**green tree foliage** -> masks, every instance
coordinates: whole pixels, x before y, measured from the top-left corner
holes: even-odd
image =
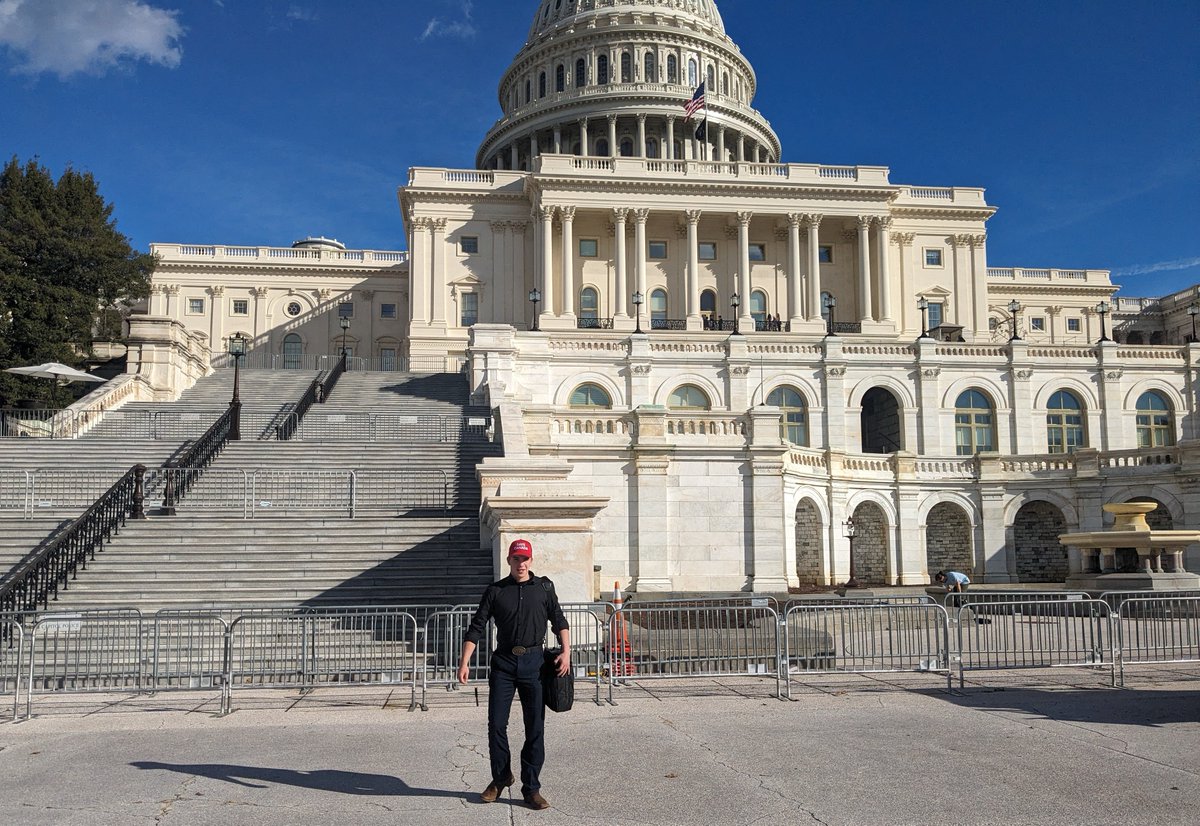
[[[126,237],[116,230],[112,205],[105,202],[92,175],[67,168],[57,181],[36,159],[21,165],[14,156],[0,174],[0,368],[51,361],[79,366],[97,338],[109,338],[113,331],[113,315],[124,303],[147,297],[156,257],[134,251]],[[0,373],[0,399],[32,398],[62,402],[48,393],[48,383]]]

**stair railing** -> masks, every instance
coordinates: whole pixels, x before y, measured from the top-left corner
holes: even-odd
[[[318,374],[296,405],[292,416],[276,427],[276,441],[286,441],[292,438],[312,405],[325,402],[341,377],[347,371],[347,357],[344,351],[341,357],[333,369],[326,374]]]
[[[144,519],[145,480],[146,466],[138,463],[128,471],[77,519],[44,547],[21,565],[0,589],[0,615],[9,614],[20,616],[48,606],[50,601],[57,598],[60,590],[67,591],[69,582],[77,578],[79,570],[85,569],[110,538],[130,519]],[[0,634],[10,634],[11,630],[0,629]]]
[[[215,423],[180,456],[164,465],[165,481],[163,499],[163,511],[169,515],[174,515],[176,505],[184,497],[201,474],[217,457],[229,441],[237,440],[239,436],[240,404],[230,406]]]

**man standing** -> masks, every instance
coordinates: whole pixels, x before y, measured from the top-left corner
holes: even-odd
[[[458,673],[459,683],[468,682],[470,660],[484,634],[489,619],[494,620],[497,628],[497,644],[490,663],[488,714],[489,748],[492,780],[481,796],[483,802],[495,802],[505,788],[514,784],[507,730],[514,694],[519,694],[524,718],[525,742],[521,752],[522,795],[527,805],[534,809],[547,809],[550,805],[540,793],[539,775],[545,761],[544,736],[545,711],[541,674],[544,658],[543,646],[548,622],[560,641],[562,652],[555,660],[558,675],[564,675],[570,670],[570,639],[569,628],[551,581],[531,574],[532,545],[522,538],[511,542],[507,558],[510,575],[488,586],[465,636]]]

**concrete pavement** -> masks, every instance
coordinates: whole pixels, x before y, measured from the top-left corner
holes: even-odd
[[[550,715],[543,791],[554,807],[545,813],[526,810],[517,795],[488,806],[476,802],[488,780],[485,714],[471,690],[433,695],[428,712],[407,712],[407,695],[382,688],[320,690],[302,698],[291,692],[238,692],[233,716],[213,718],[216,702],[210,695],[67,697],[38,700],[33,721],[0,725],[0,823],[28,826],[124,826],[128,824],[340,824],[645,824],[1193,824],[1200,818],[1200,677],[1194,669],[1141,672],[1126,690],[1105,688],[1103,677],[1082,670],[988,675],[987,686],[950,694],[935,677],[853,678],[795,685],[792,703],[771,698],[772,682],[753,680],[695,683],[649,683],[617,690],[618,705],[598,707],[585,700],[567,715]],[[519,749],[518,710],[512,736]]]

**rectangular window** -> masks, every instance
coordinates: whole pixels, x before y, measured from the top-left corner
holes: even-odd
[[[939,248],[927,248],[924,250],[925,264],[926,267],[943,267],[943,250]]]
[[[749,246],[749,260],[759,262],[766,260],[766,250],[764,244],[751,243]]]
[[[353,302],[341,302],[338,306],[338,319],[345,318],[350,319],[354,318],[354,306]]]
[[[248,315],[248,300],[240,299],[235,299],[232,303],[232,314],[234,315],[243,316]]]
[[[380,305],[380,319],[393,319],[397,318],[397,305],[394,303],[384,303]]]
[[[1067,318],[1067,331],[1076,333],[1081,332],[1081,319],[1077,318]]]
[[[938,327],[943,323],[943,304],[930,302],[928,306],[928,324],[930,330]]]
[[[713,242],[701,242],[698,244],[699,260],[706,261],[715,261],[717,257],[717,245]]]
[[[460,293],[460,319],[462,327],[469,327],[477,323],[478,317],[478,295],[474,293]]]
[[[478,254],[479,250],[479,238],[476,236],[463,236],[460,240],[460,249],[463,255],[469,255]]]
[[[834,262],[833,249],[832,245],[819,245],[819,262],[822,264],[831,264]]]
[[[593,258],[598,256],[598,241],[595,239],[579,239],[579,255],[582,257],[588,257]]]
[[[197,315],[202,315],[205,311],[205,299],[201,298],[190,298],[188,301],[188,314]]]
[[[1030,317],[1030,327],[1032,331],[1040,332],[1044,332],[1046,328],[1045,319],[1044,317]]]
[[[648,244],[648,258],[652,260],[663,260],[667,259],[667,242],[663,241],[650,241]]]

